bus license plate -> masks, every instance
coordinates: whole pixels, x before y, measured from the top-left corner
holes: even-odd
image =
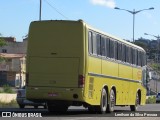
[[[56,93],[48,93],[48,96],[52,97],[57,96],[59,95]]]

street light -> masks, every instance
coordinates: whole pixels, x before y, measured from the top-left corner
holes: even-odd
[[[156,38],[158,42],[157,55],[157,61],[156,59],[157,65],[159,60],[159,55],[160,45],[159,47],[160,41],[160,36],[159,35],[157,36],[151,34],[145,33],[143,34],[146,35],[152,36]],[[158,81],[159,77],[157,78],[156,79],[156,92],[157,94],[157,89]],[[157,67],[157,71],[159,70],[159,67]],[[157,73],[158,73],[159,72],[157,72]],[[155,82],[154,81],[154,83],[155,83]]]
[[[159,35],[157,36],[151,34],[145,33],[143,34],[145,35],[149,35],[154,37],[158,40],[160,40],[160,36]]]
[[[42,4],[42,0],[40,0],[40,7],[39,11],[40,9],[39,14],[39,21],[41,21],[41,14]]]
[[[133,16],[133,43],[134,41],[134,34],[135,20],[135,14],[136,14],[142,11],[147,10],[153,10],[154,8],[153,7],[146,9],[144,9],[136,11],[135,10],[134,8],[133,11],[128,10],[119,8],[117,7],[114,8],[114,9],[127,11],[128,12],[132,14]]]

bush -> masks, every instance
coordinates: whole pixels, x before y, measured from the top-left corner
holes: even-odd
[[[13,93],[13,92],[12,88],[8,85],[4,85],[3,88],[3,92],[6,93]]]
[[[147,100],[146,98],[146,104],[151,104],[156,103],[156,96],[149,96]]]

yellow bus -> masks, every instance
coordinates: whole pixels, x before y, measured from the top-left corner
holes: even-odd
[[[27,58],[26,93],[27,99],[37,102],[47,102],[49,112],[63,111],[63,112],[67,111],[69,106],[85,106],[89,111],[103,113],[114,111],[114,106],[130,106],[132,111],[136,111],[139,104],[144,106],[146,98],[146,90],[144,86],[146,79],[146,53],[142,48],[118,38],[93,28],[87,24],[82,20],[75,21],[53,20],[48,21],[35,21],[31,23],[29,30],[27,54]]]

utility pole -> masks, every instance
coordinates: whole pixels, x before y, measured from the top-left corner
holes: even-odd
[[[39,17],[39,21],[41,21],[41,14],[42,4],[42,0],[40,0],[40,6]]]

